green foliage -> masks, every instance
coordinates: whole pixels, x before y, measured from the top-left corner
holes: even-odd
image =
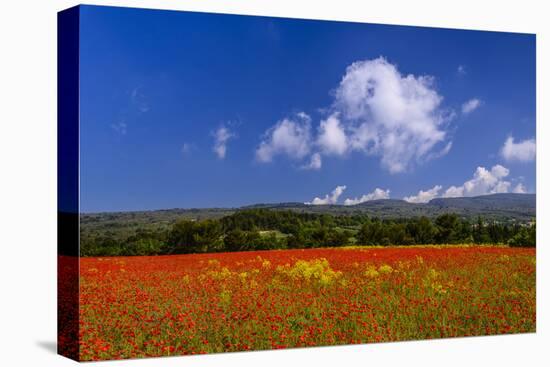
[[[407,230],[410,236],[414,241],[415,244],[428,244],[433,242],[437,232],[437,229],[432,222],[426,217],[422,217],[415,221],[410,221],[407,225]]]
[[[100,231],[87,231],[81,234],[81,256],[118,256],[195,253],[230,251],[246,251],[294,248],[333,247],[352,245],[412,245],[417,244],[498,243],[513,246],[536,246],[535,225],[523,225],[484,221],[481,217],[472,222],[455,214],[444,213],[433,220],[426,217],[412,218],[388,219],[370,218],[363,215],[346,216],[335,216],[327,214],[303,213],[287,210],[272,210],[260,208],[239,211],[218,219],[192,220],[185,218],[168,225],[138,228],[125,237],[117,237],[110,230]]]
[[[222,234],[222,227],[219,221],[209,219],[201,222],[185,220],[177,221],[168,235],[168,242],[170,245],[168,252],[173,254],[192,253],[213,252],[218,251],[223,249],[223,242],[221,238]]]
[[[436,218],[435,223],[437,230],[435,238],[437,242],[442,243],[455,243],[458,239],[458,235],[460,231],[460,222],[458,216],[453,214],[444,214]]]
[[[387,227],[382,224],[382,222],[377,220],[373,221],[368,220],[368,221],[364,223],[359,232],[357,236],[357,240],[359,244],[368,245],[386,245],[390,243],[389,234],[387,230]]]
[[[508,241],[508,244],[513,247],[536,247],[536,225],[532,224],[531,226],[527,227],[521,227],[517,233]]]

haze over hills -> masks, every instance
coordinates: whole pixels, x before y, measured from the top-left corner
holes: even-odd
[[[258,204],[242,208],[256,208],[296,210],[301,212],[328,213],[338,215],[366,214],[375,217],[391,219],[422,216],[433,217],[445,213],[455,213],[465,218],[470,218],[481,216],[488,219],[499,220],[532,221],[536,214],[536,194],[493,194],[473,197],[439,198],[433,199],[427,203],[412,203],[398,199],[385,199],[368,201],[354,205],[311,205],[299,203]]]
[[[361,214],[384,219],[395,219],[425,216],[432,218],[445,213],[455,213],[466,219],[474,219],[480,216],[487,220],[495,220],[509,222],[529,222],[535,219],[536,213],[536,194],[492,194],[475,197],[445,198],[436,198],[427,203],[411,203],[397,199],[390,199],[374,200],[350,206],[340,205],[310,205],[298,202],[257,204],[238,208],[209,208],[171,209],[147,211],[91,213],[83,213],[80,217],[82,227],[110,226],[123,223],[129,226],[148,225],[169,225],[179,219],[186,219],[197,220],[222,217],[240,210],[253,209],[288,210],[311,213],[339,215],[357,215]]]
[[[407,221],[424,216],[434,221],[441,215],[447,213],[457,214],[464,221],[475,223],[480,215],[484,223],[497,222],[517,231],[517,224],[528,224],[535,220],[536,195],[532,194],[497,194],[477,197],[449,198],[434,199],[427,203],[410,203],[403,200],[389,199],[369,201],[355,205],[310,205],[302,203],[283,203],[259,204],[237,208],[201,208],[122,212],[84,213],[80,214],[80,239],[86,256],[112,254],[148,254],[139,252],[140,245],[151,243],[151,238],[156,239],[157,243],[167,243],[163,235],[173,230],[175,224],[181,220],[200,221],[213,218],[216,222],[238,220],[240,224],[252,223],[258,231],[270,232],[276,230],[279,236],[285,237],[289,235],[288,228],[283,228],[272,223],[279,223],[275,218],[287,218],[287,224],[302,221],[302,225],[310,230],[309,235],[313,228],[320,229],[321,215],[327,214],[333,216],[332,220],[340,222],[338,229],[330,228],[332,234],[339,233],[344,229],[354,236],[358,236],[359,224],[365,221],[365,217]],[[399,239],[388,240],[398,244]],[[201,225],[212,225],[203,221]],[[277,213],[283,211],[296,213]],[[159,253],[157,248],[152,254]],[[308,237],[311,244],[313,237]],[[304,213],[317,215],[304,215]],[[386,222],[390,227],[392,223]]]

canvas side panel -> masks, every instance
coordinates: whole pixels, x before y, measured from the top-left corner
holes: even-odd
[[[58,353],[64,356],[79,361],[79,324],[78,320],[79,314],[79,22],[80,7],[74,7],[58,13],[58,147],[58,322]]]

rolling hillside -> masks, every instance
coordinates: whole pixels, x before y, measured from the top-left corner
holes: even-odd
[[[427,203],[417,204],[395,199],[374,200],[351,206],[337,205],[322,205],[316,206],[299,203],[259,204],[244,208],[260,208],[284,210],[293,210],[302,212],[323,213],[338,215],[366,214],[370,216],[390,219],[422,216],[433,217],[445,213],[455,213],[465,218],[474,218],[478,216],[493,220],[526,222],[532,220],[536,214],[536,194],[494,194],[474,197],[446,198],[440,198],[434,199]]]
[[[534,220],[536,213],[536,194],[494,194],[475,197],[449,198],[438,198],[423,204],[416,204],[394,199],[370,201],[352,206],[336,205],[322,205],[316,206],[296,203],[259,204],[238,208],[171,209],[148,211],[98,213],[85,213],[80,215],[80,228],[82,233],[97,231],[104,233],[111,233],[117,237],[140,230],[167,228],[179,219],[201,220],[206,219],[215,219],[230,215],[236,211],[255,208],[261,208],[273,210],[288,210],[311,213],[339,215],[365,215],[386,219],[393,219],[425,216],[432,218],[444,213],[455,213],[464,218],[473,220],[481,215],[484,219],[510,223],[511,222],[526,223]]]

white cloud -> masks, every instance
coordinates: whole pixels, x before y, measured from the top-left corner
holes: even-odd
[[[528,162],[534,160],[536,155],[536,143],[534,138],[529,139],[521,141],[517,143],[514,142],[514,137],[510,136],[506,140],[500,152],[501,155],[505,160],[510,161]]]
[[[292,159],[302,159],[309,154],[311,147],[311,118],[306,114],[302,112],[291,118],[286,118],[280,121],[274,126],[265,132],[262,140],[256,151],[256,159],[261,162],[271,162],[276,155],[286,155]]]
[[[381,165],[392,173],[404,172],[415,163],[422,162],[447,139],[445,124],[451,114],[446,117],[440,106],[443,99],[434,88],[432,77],[426,76],[402,75],[395,66],[382,58],[357,62],[349,66],[335,93],[334,110],[340,114],[341,120],[338,124],[334,121],[330,125],[337,134],[331,134],[340,138],[331,141],[332,153],[346,151],[341,148],[342,141],[340,131],[346,131],[348,135],[346,141],[349,149],[361,151],[367,154],[381,157]],[[333,121],[340,115],[332,115]]]
[[[228,127],[222,125],[213,133],[214,139],[214,143],[213,150],[219,159],[224,159],[226,155],[227,149],[227,142],[231,139],[236,137],[236,134],[231,131]]]
[[[512,191],[514,193],[520,193],[522,194],[527,192],[526,188],[525,187],[522,183],[518,183],[514,188]]]
[[[310,122],[311,118],[307,113],[306,113],[302,111],[299,112],[295,114],[299,117],[299,118],[305,120],[309,120]]]
[[[347,137],[338,117],[338,114],[333,114],[325,120],[321,121],[319,128],[319,134],[317,139],[317,143],[323,152],[328,155],[344,155],[348,149]]]
[[[131,90],[131,100],[132,104],[136,107],[139,112],[144,113],[149,111],[150,107],[146,97],[142,91],[142,86],[138,86]]]
[[[320,154],[318,153],[314,153],[311,157],[310,162],[302,167],[304,169],[315,170],[319,170],[322,166],[322,159]]]
[[[120,121],[116,123],[111,125],[111,128],[121,135],[126,135],[127,131],[127,125],[124,121]]]
[[[349,198],[344,201],[344,205],[354,205],[373,200],[388,199],[389,199],[390,195],[390,190],[383,190],[377,187],[374,191],[368,194],[363,195],[359,198],[349,199]]]
[[[194,144],[185,142],[185,144],[184,142],[181,149],[181,153],[184,155],[188,155],[187,154],[191,153],[192,150],[195,149],[195,145]]]
[[[468,180],[462,186],[452,186],[447,189],[443,195],[443,197],[452,197],[475,196],[498,193],[505,193],[509,192],[511,184],[509,181],[504,180],[509,174],[509,170],[501,165],[494,165],[490,171],[483,167],[478,167],[475,172],[472,179]]]
[[[526,193],[527,191],[524,185],[520,183],[513,187],[510,181],[506,180],[510,172],[508,168],[497,164],[489,170],[484,167],[478,167],[474,173],[472,179],[468,180],[459,186],[451,186],[441,195],[439,194],[442,188],[440,184],[426,191],[420,190],[417,195],[405,197],[403,200],[414,203],[425,203],[437,197],[445,197],[443,198],[477,196],[500,193]]]
[[[437,185],[432,188],[426,191],[420,190],[417,195],[412,196],[404,197],[404,200],[411,203],[426,203],[435,198],[438,197],[440,191],[441,191],[442,187],[441,185]]]
[[[433,78],[429,76],[402,75],[393,64],[381,57],[376,59],[356,62],[350,65],[334,93],[335,99],[330,109],[331,113],[326,119],[321,121],[314,136],[311,131],[311,118],[302,112],[291,118],[284,118],[266,132],[256,152],[256,159],[260,162],[271,162],[276,155],[286,155],[295,160],[302,160],[314,149],[321,155],[343,156],[356,150],[367,155],[380,157],[382,167],[393,173],[403,172],[411,168],[416,164],[440,157],[448,153],[452,145],[447,133],[447,124],[457,114],[453,111],[445,110],[440,107],[443,99],[434,88]],[[310,166],[306,163],[302,168]]]
[[[438,151],[437,151],[427,154],[425,160],[427,161],[439,158],[447,154],[451,149],[453,144],[452,145],[452,141],[449,141],[443,148]]]
[[[465,75],[467,73],[466,68],[464,65],[459,65],[457,69],[457,72],[461,75]]]
[[[330,193],[332,194],[328,194],[323,198],[315,197],[311,202],[307,202],[304,204],[311,205],[319,205],[336,204],[338,200],[338,199],[342,194],[346,188],[345,184],[342,186],[338,186]]]
[[[476,98],[473,98],[464,103],[463,104],[461,108],[463,114],[465,115],[470,113],[482,106],[482,101]]]

